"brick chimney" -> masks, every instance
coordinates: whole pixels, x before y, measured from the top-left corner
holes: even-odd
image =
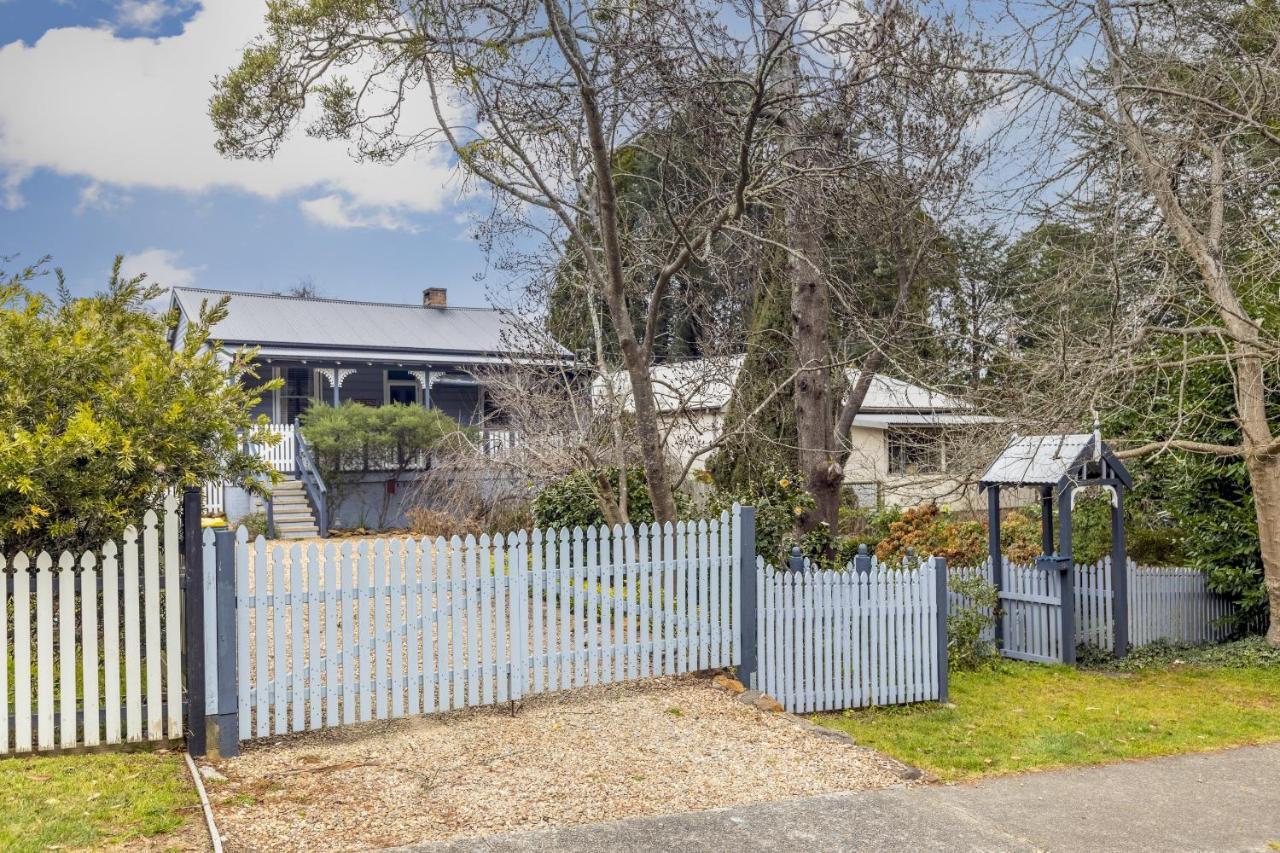
[[[442,308],[447,307],[447,288],[442,288],[434,287],[423,290],[423,303],[424,307],[433,307]]]

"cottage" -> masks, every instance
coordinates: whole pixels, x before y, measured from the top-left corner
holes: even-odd
[[[486,397],[483,372],[515,363],[572,362],[572,354],[545,340],[526,346],[521,343],[530,339],[511,314],[498,309],[449,306],[446,288],[426,288],[421,304],[396,304],[181,287],[172,289],[171,304],[180,313],[174,341],[205,304],[228,298],[228,315],[211,329],[211,338],[228,357],[237,350],[256,348],[261,382],[280,378],[282,386],[263,395],[255,414],[265,414],[283,441],[261,451],[288,479],[277,488],[277,519],[282,532],[308,536],[324,530],[323,490],[305,464],[305,449],[293,430],[298,417],[318,400],[334,404],[350,401],[373,406],[393,404],[419,405],[441,410],[465,426],[479,426],[486,449],[510,447],[519,437],[504,426],[503,416]],[[225,507],[228,515],[247,510],[247,505],[233,506],[238,495]],[[376,472],[368,476],[371,486],[384,486]],[[358,500],[350,512],[359,512]]]
[[[851,431],[852,450],[845,468],[845,487],[860,506],[908,506],[932,499],[969,510],[982,508],[970,468],[955,440],[980,425],[995,423],[996,419],[975,412],[968,403],[889,376],[876,375]],[[667,446],[673,461],[682,466],[691,463],[694,470],[703,468],[712,451],[704,450],[719,434],[743,359],[740,355],[663,364],[652,368],[655,398],[667,431]],[[629,407],[629,384],[624,373],[614,374],[613,388],[622,407]],[[598,378],[593,392],[597,401],[604,406],[611,394],[609,381]],[[849,371],[848,385],[856,383],[857,371]]]

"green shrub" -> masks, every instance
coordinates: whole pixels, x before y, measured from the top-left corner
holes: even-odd
[[[756,551],[777,567],[786,566],[792,546],[799,546],[804,555],[815,561],[822,562],[832,541],[830,533],[824,530],[815,531],[802,538],[796,537],[796,520],[814,506],[813,497],[805,490],[803,478],[797,474],[772,470],[764,478],[734,490],[722,490],[714,492],[707,509],[715,515],[735,503],[756,508]]]
[[[597,484],[602,477],[616,488],[618,468],[593,469],[581,469],[545,487],[532,502],[533,520],[538,527],[572,528],[604,525],[607,521],[597,496]],[[628,519],[633,524],[653,522],[655,518],[642,467],[636,466],[628,470],[626,479]],[[683,517],[690,509],[689,497],[678,493],[676,497],[677,510]]]
[[[252,351],[239,353],[226,364],[206,343],[212,326],[226,316],[226,303],[215,301],[181,331],[176,310],[157,317],[146,305],[161,293],[141,277],[125,279],[117,257],[106,291],[87,298],[72,298],[61,285],[55,297],[30,289],[43,270],[31,267],[11,276],[0,269],[0,541],[6,551],[97,547],[103,540],[119,536],[126,525],[138,523],[144,510],[157,507],[166,489],[228,478],[240,484],[274,477],[266,463],[244,450],[243,434],[266,421],[249,414],[262,395],[277,386],[270,381],[253,389],[241,379],[256,377]]]
[[[995,651],[994,644],[982,638],[983,633],[994,625],[994,618],[988,613],[998,604],[998,593],[994,585],[978,575],[951,573],[948,579],[948,586],[951,591],[967,599],[967,604],[952,609],[948,616],[948,666],[957,670],[969,670],[977,668],[993,658]]]
[[[316,462],[327,487],[327,500],[330,517],[338,517],[340,509],[354,490],[357,480],[344,476],[348,472],[375,470],[385,473],[388,480],[397,481],[412,467],[439,450],[464,439],[468,432],[441,410],[398,404],[373,407],[347,400],[336,407],[316,401],[300,418],[302,434],[312,446]],[[392,491],[384,490],[378,513],[377,528],[385,527]]]
[[[259,536],[268,536],[268,530],[267,518],[265,512],[255,512],[243,516],[236,525],[246,527],[251,541]]]

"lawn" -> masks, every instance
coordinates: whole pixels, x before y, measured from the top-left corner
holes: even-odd
[[[951,674],[951,708],[934,703],[859,710],[815,716],[815,722],[847,732],[859,743],[887,753],[948,780],[1199,751],[1230,746],[1280,740],[1280,664],[1238,665],[1239,656],[1228,666],[1196,661],[1193,654],[1184,656],[1188,662],[1154,661],[1122,671],[1097,671],[1005,661],[980,670]]]
[[[0,759],[0,849],[10,853],[58,848],[92,847],[170,832],[182,824],[198,800],[179,754],[139,752]]]

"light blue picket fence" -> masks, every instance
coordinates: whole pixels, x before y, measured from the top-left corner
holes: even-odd
[[[238,533],[235,547],[238,727],[241,739],[518,700],[531,694],[736,665],[740,659],[736,619],[742,540],[737,509],[716,519],[676,524],[538,531],[495,537],[403,538],[282,545]],[[210,714],[219,714],[216,660],[207,657],[206,702]],[[206,539],[206,560],[211,559],[212,539]]]
[[[1130,646],[1136,648],[1158,641],[1195,644],[1224,641],[1234,630],[1227,619],[1238,611],[1233,601],[1208,590],[1206,575],[1192,568],[1138,566],[1130,559],[1127,578]],[[1005,609],[1002,654],[1007,657],[1038,661],[1061,661],[1061,580],[1057,572],[1047,572],[1032,566],[1004,562],[1005,591],[1001,598]],[[1094,563],[1074,565],[1073,604],[1075,611],[1075,642],[1092,644],[1109,651],[1114,649],[1115,599],[1110,557]],[[990,560],[978,567],[951,568],[952,575],[979,575],[992,582]],[[949,593],[951,608],[970,606],[968,601],[954,591]]]
[[[865,572],[856,570],[852,564],[844,571],[804,569],[799,571],[779,571],[759,559],[757,577],[760,688],[776,698],[789,711],[797,713],[946,699],[946,562],[932,559],[920,560],[909,566],[871,563]]]

